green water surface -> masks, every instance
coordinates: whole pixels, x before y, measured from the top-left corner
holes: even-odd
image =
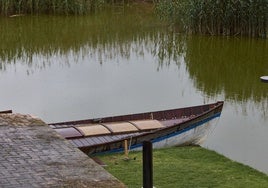
[[[208,147],[233,159],[268,173],[268,152],[266,148],[268,144],[268,84],[261,83],[259,77],[263,75],[268,75],[268,47],[266,39],[255,39],[228,37],[188,36],[181,34],[174,28],[160,21],[152,12],[152,6],[141,6],[131,5],[124,7],[111,7],[92,15],[74,16],[48,16],[40,15],[12,17],[0,17],[0,84],[1,88],[0,97],[0,110],[11,109],[15,112],[37,115],[47,122],[63,121],[156,110],[203,104],[220,100],[224,100],[225,104],[222,116],[216,128],[206,141],[203,146]]]

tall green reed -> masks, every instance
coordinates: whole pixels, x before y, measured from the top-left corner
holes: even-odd
[[[28,14],[34,14],[38,13],[43,14],[82,14],[90,12],[96,10],[96,8],[100,8],[105,2],[105,0],[1,0],[0,3],[0,13],[3,15],[7,15]]]
[[[198,33],[214,35],[230,35],[234,36],[237,35],[255,37],[267,37],[268,8],[268,0],[172,0],[174,1],[166,0],[156,1],[156,10],[159,15],[164,18],[167,18],[180,25],[189,33]]]

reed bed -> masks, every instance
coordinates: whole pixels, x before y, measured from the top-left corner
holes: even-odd
[[[90,12],[102,6],[105,2],[105,0],[1,0],[0,3],[0,13],[3,15],[13,16],[17,16],[23,14],[78,14],[82,14]]]
[[[220,35],[235,36],[237,35],[255,37],[267,37],[268,8],[268,0],[198,0],[172,0],[174,1],[166,0],[159,1],[155,1],[156,5],[156,10],[159,15],[163,18],[167,18],[171,20],[176,23],[178,23],[189,33],[198,33],[214,35]]]

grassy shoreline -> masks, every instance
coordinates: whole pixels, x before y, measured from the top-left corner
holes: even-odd
[[[213,151],[208,150],[201,147],[175,147],[171,148],[167,148],[153,151],[153,172],[154,186],[158,188],[165,187],[234,187],[268,187],[268,176],[265,174],[250,167],[231,160]],[[131,188],[142,187],[142,152],[130,152],[129,156],[129,160],[124,160],[124,154],[118,154],[98,156],[106,165],[105,169],[116,177],[126,185]]]

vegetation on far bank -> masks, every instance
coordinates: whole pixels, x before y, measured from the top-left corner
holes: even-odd
[[[182,187],[186,188],[199,187],[244,187],[242,188],[251,187],[268,187],[268,176],[249,167],[230,160],[223,156],[200,147],[175,147],[163,149],[153,151],[153,183],[156,188]],[[124,160],[124,154],[118,154],[98,156],[107,166],[104,168],[107,170],[130,188],[142,187],[142,152],[130,152],[129,156],[129,160]]]
[[[10,15],[33,14],[66,14],[64,15],[73,14],[83,14],[93,12],[97,9],[101,8],[105,3],[114,3],[118,2],[118,0],[63,0],[41,0],[43,1],[37,0],[3,0],[1,1],[0,2],[0,11],[2,15]],[[119,0],[119,1],[123,1],[124,0]]]
[[[0,0],[0,15],[10,16],[14,17],[15,16],[19,16],[27,14],[46,14],[77,15],[86,14],[94,12],[101,9],[106,5],[111,5],[120,6],[127,5],[134,2],[148,2],[152,3],[152,0]]]
[[[212,35],[237,36],[241,36],[260,37],[267,38],[268,13],[268,1],[266,0],[255,1],[243,0],[220,0],[216,1],[212,0],[176,0],[172,1],[168,0],[156,0],[156,10],[159,16],[166,19],[172,22],[176,23],[188,33],[198,33]]]
[[[118,5],[123,3],[128,4],[132,2],[149,2],[154,4],[157,14],[162,18],[164,18],[173,23],[178,24],[180,28],[188,33],[198,33],[212,35],[239,36],[260,37],[265,38],[267,37],[268,17],[268,1],[266,0],[253,1],[245,0],[239,0],[235,1],[231,0],[220,0],[216,1],[212,0],[147,0],[143,1],[139,0],[61,0],[22,0],[18,1],[12,0],[4,0],[0,2],[0,14],[10,16],[25,14],[84,14],[93,12],[100,9],[108,4]]]

